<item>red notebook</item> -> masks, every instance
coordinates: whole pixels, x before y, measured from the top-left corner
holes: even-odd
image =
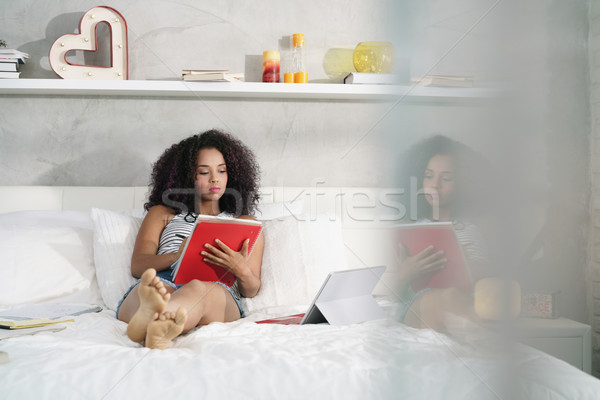
[[[422,223],[399,225],[393,226],[396,243],[402,243],[406,246],[409,256],[414,256],[429,246],[433,244],[435,251],[444,251],[444,257],[448,260],[443,269],[425,273],[414,281],[412,287],[415,292],[427,288],[445,288],[454,287],[466,291],[472,291],[472,283],[464,255],[455,233],[451,222],[442,222],[438,223]]]
[[[296,314],[282,317],[278,317],[270,319],[255,321],[255,323],[260,324],[272,324],[295,325],[299,325],[304,317],[305,313],[299,313],[301,314]]]
[[[225,268],[210,264],[204,261],[204,256],[200,253],[207,249],[203,246],[207,243],[219,248],[215,240],[218,239],[235,251],[240,251],[245,240],[250,238],[249,247],[250,254],[262,229],[261,222],[252,220],[224,218],[199,215],[193,230],[173,273],[175,284],[184,284],[194,279],[205,281],[219,281],[230,287],[236,280],[235,275]]]

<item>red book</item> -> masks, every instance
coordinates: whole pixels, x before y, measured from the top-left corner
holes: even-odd
[[[260,324],[272,324],[295,325],[299,325],[304,317],[305,313],[297,314],[282,317],[278,317],[270,319],[255,321],[255,323]]]
[[[435,251],[444,251],[444,257],[448,260],[443,269],[424,273],[413,282],[412,288],[416,292],[425,288],[445,288],[454,287],[466,291],[472,291],[472,284],[466,261],[451,222],[442,222],[438,223],[422,223],[399,225],[394,226],[394,236],[396,243],[403,243],[408,251],[408,256],[414,256],[432,244]]]
[[[184,248],[181,256],[173,272],[175,284],[184,284],[194,279],[205,281],[219,281],[230,287],[235,282],[236,278],[229,270],[206,262],[201,252],[206,251],[205,244],[210,244],[219,249],[216,239],[218,239],[234,251],[240,251],[245,240],[250,239],[248,250],[250,254],[262,229],[261,222],[253,220],[224,218],[199,215],[191,235]]]

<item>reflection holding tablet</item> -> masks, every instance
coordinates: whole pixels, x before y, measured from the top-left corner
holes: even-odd
[[[474,203],[466,198],[469,193],[466,182],[468,177],[471,182],[476,169],[470,164],[475,153],[466,146],[443,136],[438,135],[418,143],[405,158],[407,166],[402,170],[410,175],[412,185],[405,186],[417,191],[410,194],[418,199],[408,212],[418,223],[395,229],[392,236],[398,260],[398,270],[399,296],[404,306],[399,318],[409,326],[447,331],[446,316],[452,314],[470,319],[474,318],[472,291],[473,284],[485,275],[484,269],[487,259],[486,250],[477,227],[464,219],[468,211],[474,211]]]

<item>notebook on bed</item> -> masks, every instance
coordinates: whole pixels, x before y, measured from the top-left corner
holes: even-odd
[[[327,323],[333,325],[342,325],[358,323],[376,319],[384,318],[385,314],[371,294],[385,270],[385,266],[379,266],[351,270],[337,271],[329,273],[306,313],[258,321],[255,323],[273,323],[290,325],[299,324],[312,324]]]

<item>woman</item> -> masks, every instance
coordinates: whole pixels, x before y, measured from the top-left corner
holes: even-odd
[[[140,279],[125,295],[117,310],[117,318],[128,323],[127,335],[134,342],[144,343],[146,347],[162,349],[169,347],[172,339],[198,326],[216,322],[230,322],[245,316],[239,298],[256,296],[261,284],[260,277],[264,239],[261,234],[254,246],[252,253],[248,255],[248,239],[239,251],[234,251],[220,241],[216,247],[207,244],[203,254],[208,262],[228,269],[238,278],[233,286],[229,287],[219,282],[205,282],[194,280],[184,285],[176,285],[172,282],[171,273],[173,265],[179,258],[185,245],[185,238],[191,233],[197,214],[250,219],[258,201],[258,184],[259,170],[252,152],[238,140],[227,134],[216,130],[211,130],[202,134],[193,136],[173,145],[162,154],[152,169],[150,200],[144,205],[147,212],[137,236],[132,258],[131,273]]]
[[[404,171],[408,172],[407,187],[416,188],[416,210],[410,210],[412,215],[416,215],[419,222],[452,222],[457,236],[466,256],[471,275],[474,281],[487,275],[486,266],[488,259],[486,247],[478,228],[464,217],[467,213],[474,215],[479,212],[479,207],[475,208],[474,197],[469,184],[476,180],[473,175],[480,173],[481,169],[473,169],[474,165],[485,165],[476,159],[477,155],[465,146],[446,137],[438,135],[420,142],[410,151]],[[422,274],[442,269],[447,261],[442,251],[436,251],[431,245],[416,255],[408,256],[404,246],[400,243],[397,250],[401,265],[398,279],[401,296],[404,306],[400,317],[406,324],[414,327],[446,330],[445,317],[447,313],[473,318],[472,296],[455,288],[439,289],[424,289],[414,294],[410,285]],[[480,203],[486,203],[480,199]]]

